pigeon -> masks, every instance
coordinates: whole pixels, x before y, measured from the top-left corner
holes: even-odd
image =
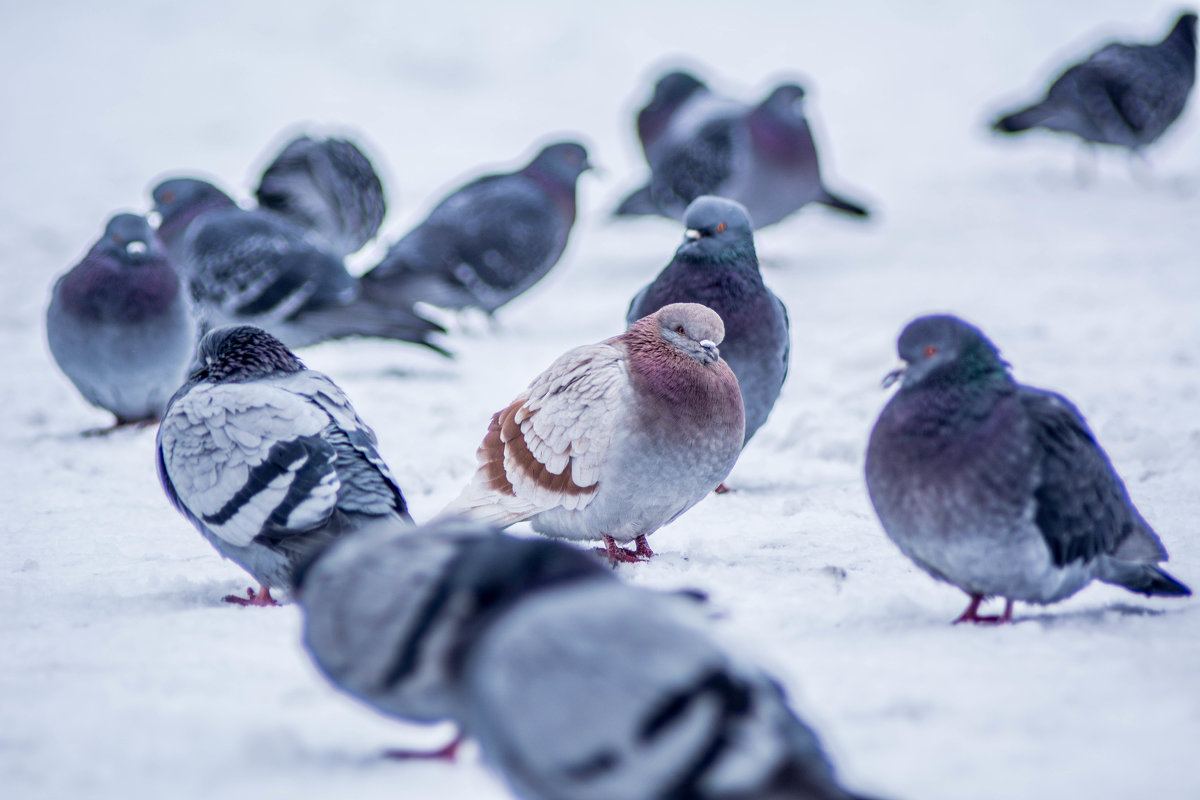
[[[502,526],[529,519],[538,533],[576,540],[603,540],[610,561],[642,561],[654,555],[645,538],[689,509],[717,487],[732,469],[744,440],[744,410],[736,377],[718,352],[725,331],[718,313],[696,303],[671,304],[634,323],[626,332],[599,343],[575,348],[562,355],[507,407],[494,415],[477,454],[478,470],[458,498],[442,514],[461,514]],[[616,546],[635,539],[636,551]]]
[[[885,387],[900,379],[902,385],[880,414],[869,439],[865,471],[870,498],[886,533],[904,554],[935,578],[956,585],[970,596],[970,605],[955,622],[1010,622],[1014,600],[1047,605],[1072,595],[1095,579],[1147,595],[1187,596],[1191,591],[1156,565],[1168,556],[1158,536],[1135,508],[1126,489],[1079,411],[1061,395],[1016,383],[992,342],[977,328],[951,315],[922,316],[908,325],[898,339],[898,353],[907,365],[885,378]],[[983,599],[992,595],[1006,600],[1002,616],[982,616],[977,612]]]
[[[428,337],[446,330],[407,307],[378,302],[363,295],[359,281],[348,272],[341,257],[321,247],[301,227],[285,217],[265,209],[243,210],[218,188],[199,179],[177,178],[161,182],[153,191],[156,210],[161,214],[160,232],[167,231],[166,245],[177,255],[177,262],[189,278],[191,291],[208,329],[242,322],[263,327],[291,347],[301,347],[327,340],[356,336],[371,336],[414,342],[446,356],[450,354]]]
[[[992,128],[1001,133],[1017,133],[1036,127],[1073,134],[1088,143],[1121,146],[1136,154],[1155,142],[1181,115],[1194,84],[1196,55],[1196,13],[1183,13],[1161,42],[1148,45],[1111,43],[1098,50],[1081,63],[1069,67],[1051,84],[1044,99],[1031,106],[1000,117]]]
[[[619,581],[574,581],[526,596],[482,630],[463,658],[461,699],[464,725],[478,741],[485,761],[499,769],[516,796],[528,800],[848,800],[856,796],[841,788],[816,735],[791,709],[778,682],[727,653],[706,635],[695,601],[629,586]]]
[[[737,377],[745,409],[745,443],[750,439],[766,420],[779,395],[787,373],[790,344],[788,316],[782,301],[763,284],[755,251],[752,225],[744,207],[737,202],[703,195],[689,205],[685,218],[686,235],[673,260],[633,299],[626,318],[629,325],[668,304],[679,302],[700,303],[718,312],[724,324],[725,336],[720,348],[721,355]]]
[[[482,523],[453,518],[416,528],[380,524],[343,538],[294,574],[295,594],[305,613],[304,644],[313,661],[332,684],[388,716],[418,723],[458,720],[462,715],[459,688],[461,659],[486,625],[520,598],[575,581],[616,581],[611,572],[585,553],[554,542],[511,538]],[[445,747],[430,753],[391,751],[388,755],[454,758],[461,735]]]
[[[560,260],[576,217],[576,181],[590,166],[585,148],[576,142],[560,142],[544,147],[528,165],[513,173],[488,175],[472,181],[443,199],[423,222],[394,244],[380,263],[362,277],[366,296],[408,308],[418,301],[449,309],[480,308],[489,315],[536,284]]]
[[[698,197],[712,193],[744,204],[756,228],[773,225],[813,201],[857,217],[869,217],[869,211],[860,204],[831,193],[823,183],[813,137],[804,112],[804,88],[791,83],[778,85],[760,104],[750,107],[719,97],[701,87],[693,90],[657,133],[652,125],[651,145],[643,144],[652,175],[649,184],[630,195],[619,207],[616,215],[659,214],[681,220],[689,204]],[[677,79],[668,83],[666,88],[683,83]],[[654,100],[644,111],[656,108]]]
[[[197,338],[197,323],[182,280],[173,267],[163,246],[145,217],[122,212],[109,219],[102,237],[92,247],[84,258],[56,282],[47,311],[46,328],[50,351],[61,369],[89,402],[114,414],[117,426],[156,421],[162,415],[173,392],[183,382]]]
[[[686,71],[676,70],[667,73],[660,77],[655,85],[651,101],[639,111],[636,120],[637,132],[647,163],[654,163],[660,151],[659,144],[663,141],[673,119],[691,100],[712,94],[706,84],[694,75]]]
[[[340,536],[381,521],[412,523],[403,494],[376,449],[376,437],[357,415],[345,394],[325,374],[307,369],[283,343],[258,327],[243,325],[215,329],[201,339],[192,373],[169,402],[157,436],[157,471],[168,499],[223,556],[237,562],[263,586],[260,592],[251,588],[245,598],[231,595],[223,599],[236,604],[274,605],[270,589],[288,589],[294,569]]]
[[[340,257],[358,251],[377,234],[386,212],[386,205],[382,183],[371,162],[353,142],[339,138],[315,139],[303,134],[289,142],[265,170],[255,193],[260,207],[280,214],[304,229],[320,236],[327,249]]]

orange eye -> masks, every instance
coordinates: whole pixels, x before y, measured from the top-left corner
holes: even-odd
[[[933,345],[929,345],[924,348],[923,354],[926,358],[931,357],[938,352],[938,348]]]
[[[727,227],[725,222],[721,222],[715,229],[717,233],[723,232]]]
[[[685,329],[683,326],[679,326],[676,330],[679,334],[685,334]]]

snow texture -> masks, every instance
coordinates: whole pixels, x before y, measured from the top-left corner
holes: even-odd
[[[886,539],[867,501],[862,472],[865,438],[886,397],[877,382],[895,364],[894,336],[915,315],[950,310],[980,326],[1001,348],[1020,380],[1068,394],[1083,411],[1172,557],[1166,569],[1194,588],[1200,587],[1200,225],[1200,152],[1196,102],[1151,152],[1151,170],[1106,151],[1089,186],[1076,183],[1076,143],[1044,132],[1001,141],[985,129],[995,112],[1036,97],[1061,67],[1112,38],[1158,40],[1177,11],[1176,4],[1127,0],[797,3],[444,3],[344,2],[78,3],[5,3],[0,14],[0,262],[0,402],[7,413],[0,437],[0,793],[13,798],[397,797],[484,800],[509,796],[472,749],[458,765],[381,761],[383,748],[440,744],[451,733],[383,720],[325,685],[300,648],[298,609],[233,609],[219,599],[251,583],[169,506],[155,478],[153,428],[82,439],[110,416],[87,405],[49,359],[42,321],[52,281],[83,255],[112,211],[147,208],[146,188],[163,173],[198,171],[248,195],[267,159],[309,119],[324,133],[358,135],[381,169],[391,205],[383,240],[394,241],[452,187],[489,166],[512,168],[554,135],[580,133],[607,174],[581,179],[581,216],[563,261],[539,286],[500,312],[498,332],[474,316],[452,334],[453,363],[403,344],[361,340],[317,346],[301,355],[340,384],[372,427],[418,521],[428,519],[466,484],[489,417],[564,350],[620,332],[629,298],[667,263],[683,231],[665,219],[610,223],[608,210],[643,178],[631,119],[661,68],[688,63],[722,91],[758,98],[776,79],[798,77],[811,89],[809,109],[829,182],[880,211],[865,225],[812,207],[757,237],[766,280],[791,311],[793,364],[780,401],[733,471],[730,494],[708,498],[651,539],[658,558],[619,571],[636,585],[709,591],[718,632],[779,676],[852,788],[886,797],[919,799],[1200,797],[1200,600],[1149,599],[1098,584],[1051,608],[1017,605],[1017,624],[1001,629],[950,627],[967,598],[918,571]],[[384,251],[379,243],[352,263],[360,272]]]

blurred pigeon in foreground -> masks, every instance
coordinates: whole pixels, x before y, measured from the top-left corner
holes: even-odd
[[[482,524],[454,518],[415,529],[381,525],[344,538],[295,576],[298,600],[305,611],[304,642],[314,662],[333,684],[389,716],[416,722],[458,720],[461,710],[457,687],[464,652],[472,646],[482,627],[521,597],[576,580],[616,581],[611,572],[585,553],[557,543],[509,538]],[[392,756],[454,757],[459,738],[446,747],[432,753],[392,752]]]
[[[790,344],[788,318],[784,305],[763,283],[754,246],[752,226],[744,208],[736,202],[704,195],[691,203],[685,216],[686,237],[669,265],[633,299],[626,319],[629,325],[670,303],[685,302],[699,303],[717,311],[724,324],[725,337],[720,346],[721,355],[737,377],[745,409],[745,443],[765,421],[778,397],[787,372]]]
[[[730,473],[744,440],[744,413],[737,379],[716,349],[724,337],[722,322],[713,310],[691,303],[669,305],[633,324],[628,331],[600,343],[572,349],[558,359],[506,408],[494,415],[477,455],[479,469],[463,492],[443,513],[464,514],[502,526],[530,518],[534,529],[550,536],[579,540],[603,540],[610,561],[640,561],[653,555],[645,538],[698,502]],[[636,540],[636,552],[618,547],[616,543]]]
[[[197,325],[182,281],[170,263],[165,249],[144,217],[120,213],[110,219],[100,240],[95,243],[81,262],[58,280],[53,290],[46,321],[48,345],[58,365],[89,402],[114,413],[117,425],[156,420],[162,415],[171,396],[183,381],[196,343]]]
[[[157,433],[157,472],[169,500],[222,555],[235,561],[264,586],[260,592],[250,589],[246,598],[229,595],[224,600],[240,604],[274,605],[269,589],[290,587],[293,570],[338,537],[380,520],[411,522],[402,493],[376,449],[375,435],[358,417],[345,394],[325,375],[308,369],[277,339],[252,325],[212,330],[200,343],[194,371],[172,399]]]
[[[518,797],[533,800],[845,800],[855,797],[841,788],[815,734],[790,710],[781,687],[765,674],[732,658],[705,636],[694,601],[627,586],[617,581],[580,581],[529,595],[483,630],[464,658],[462,699],[465,726],[480,743],[485,760],[497,765]]]
[[[1196,14],[1186,13],[1180,16],[1172,29],[1161,42],[1151,45],[1109,44],[1092,54],[1084,61],[1067,69],[1051,85],[1044,99],[1037,104],[1002,117],[992,127],[1002,133],[1015,133],[1037,127],[1074,134],[1089,143],[1116,145],[1138,152],[1158,139],[1183,111],[1195,79],[1196,39]]]
[[[391,247],[380,264],[362,276],[363,288],[368,297],[407,308],[419,301],[450,309],[479,308],[490,314],[537,283],[560,260],[576,217],[576,181],[590,166],[585,148],[571,141],[547,145],[529,164],[516,172],[484,176],[458,189],[437,205],[426,219]]]
[[[898,352],[907,365],[888,376],[885,386],[900,378],[902,386],[883,410],[871,434],[866,457],[866,478],[870,497],[887,534],[906,555],[934,577],[960,587],[971,596],[970,606],[955,622],[1009,622],[1014,600],[1043,604],[1065,599],[1095,579],[1147,595],[1188,596],[1191,591],[1156,565],[1168,557],[1158,537],[1134,507],[1123,484],[1077,409],[1062,396],[1016,383],[994,345],[976,328],[953,316],[927,316],[910,323],[899,337]],[[1003,616],[986,618],[977,613],[982,599],[1000,596],[1006,600]]]
[[[370,336],[414,342],[447,356],[447,352],[428,338],[445,330],[441,326],[416,314],[411,308],[380,303],[362,295],[358,280],[348,273],[341,257],[316,245],[301,227],[270,210],[243,210],[212,184],[189,177],[166,180],[153,189],[155,206],[161,217],[160,232],[166,232],[166,243],[177,256],[179,267],[189,275],[192,295],[208,328],[246,322],[265,328],[292,348],[350,336]]]
[[[710,194],[734,200],[745,206],[756,229],[776,223],[813,201],[855,216],[867,217],[869,212],[859,204],[833,194],[823,185],[816,148],[803,108],[804,90],[795,84],[781,84],[759,104],[751,108],[717,96],[700,87],[692,90],[645,149],[651,172],[650,184],[627,198],[616,211],[617,215],[657,213],[681,220],[688,205],[699,196]],[[663,93],[675,83],[685,84],[677,80],[669,82]],[[654,100],[646,110],[656,108]],[[671,108],[664,100],[658,104]]]
[[[259,206],[281,214],[302,228],[317,234],[333,253],[343,256],[356,252],[376,235],[386,213],[386,205],[382,183],[370,161],[352,141],[338,138],[316,139],[303,135],[290,141],[265,170],[256,192]]]

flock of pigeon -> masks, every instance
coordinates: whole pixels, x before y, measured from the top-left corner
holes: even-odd
[[[631,302],[624,333],[564,353],[490,420],[465,489],[437,518],[417,528],[371,431],[333,380],[304,366],[291,349],[342,336],[373,336],[418,343],[445,355],[442,326],[420,314],[419,304],[492,313],[539,281],[559,260],[575,220],[575,182],[591,165],[578,142],[551,143],[518,171],[478,178],[449,195],[360,278],[347,271],[344,259],[375,237],[387,209],[382,185],[366,156],[349,140],[301,137],[288,144],[265,170],[250,209],[205,180],[173,177],[152,188],[157,229],[144,216],[118,213],[83,260],[56,283],[47,315],[47,338],[56,361],[87,400],[114,413],[118,425],[159,420],[156,470],[170,502],[223,554],[261,584],[225,601],[245,605],[275,605],[272,590],[294,596],[306,612],[305,645],[331,682],[387,714],[414,721],[454,720],[521,797],[548,800],[847,798],[812,731],[793,713],[776,681],[714,644],[704,632],[702,598],[633,589],[605,565],[652,558],[648,537],[717,490],[773,408],[788,371],[790,341],[786,308],[762,281],[753,232],[815,202],[861,217],[869,211],[823,186],[799,85],[781,85],[756,106],[719,96],[691,74],[663,75],[636,121],[651,179],[619,205],[616,215],[657,214],[683,221],[686,236],[670,262]],[[1168,555],[1075,406],[1057,394],[1019,384],[985,333],[959,318],[943,315],[917,318],[902,331],[896,348],[905,365],[884,380],[900,384],[870,433],[865,469],[868,492],[887,536],[918,566],[971,598],[958,622],[1008,623],[1014,602],[1053,603],[1098,580],[1147,595],[1186,596],[1191,591],[1158,566]],[[1038,126],[1141,153],[1180,115],[1194,80],[1196,15],[1188,13],[1155,45],[1110,44],[1058,77],[1043,100],[994,123],[1006,133]],[[600,542],[603,558],[560,542],[508,537],[499,530],[524,519],[549,538]],[[998,617],[978,613],[988,596],[1006,600]],[[543,702],[528,706],[531,684]],[[435,755],[453,756],[458,739]]]

